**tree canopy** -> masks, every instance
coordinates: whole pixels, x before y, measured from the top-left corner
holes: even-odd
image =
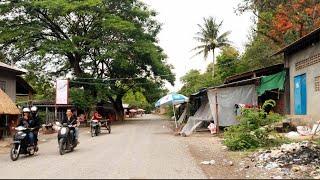
[[[255,25],[252,29],[251,38],[242,57],[243,68],[247,66],[250,69],[265,67],[277,63],[283,62],[283,57],[270,57],[273,53],[282,47],[289,44],[310,32],[320,26],[320,2],[312,0],[275,0],[271,1],[255,0],[243,0],[237,9],[240,13],[248,11],[253,12],[256,18]]]
[[[138,0],[126,0],[122,1],[114,0],[59,0],[21,1],[7,0],[0,3],[0,51],[15,62],[19,61],[30,62],[37,59],[45,63],[45,67],[52,70],[53,77],[64,77],[72,72],[74,85],[83,86],[94,95],[100,95],[108,98],[114,105],[117,110],[122,111],[122,98],[129,89],[137,89],[144,84],[162,84],[166,81],[174,83],[174,76],[171,71],[172,66],[166,63],[166,56],[157,41],[156,37],[160,30],[160,24],[155,20],[156,12],[149,10],[147,6]]]

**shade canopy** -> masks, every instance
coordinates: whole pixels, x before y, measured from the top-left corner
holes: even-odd
[[[16,115],[20,114],[20,111],[15,104],[7,94],[5,93],[0,89],[0,116],[1,114],[12,115]]]
[[[169,94],[161,98],[156,102],[155,107],[157,107],[167,105],[172,105],[181,104],[187,102],[188,102],[188,98],[185,96],[181,94],[174,93],[170,93],[172,94]]]

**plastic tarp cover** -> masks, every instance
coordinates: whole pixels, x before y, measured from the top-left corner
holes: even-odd
[[[261,78],[260,86],[257,89],[258,95],[260,96],[264,94],[266,90],[267,92],[268,90],[277,89],[282,90],[284,89],[284,85],[285,81],[286,73],[287,72],[283,71],[269,76],[265,76]]]
[[[219,126],[224,126],[224,127],[233,125],[239,123],[236,119],[235,103],[236,104],[248,104],[257,105],[257,94],[256,90],[255,85],[247,85],[243,86],[231,87],[216,89],[211,89],[207,92],[209,100],[213,115],[213,117],[216,117],[216,100],[217,98],[218,106],[218,117],[219,123],[218,121]],[[215,119],[215,124],[217,124],[217,122]]]
[[[188,136],[189,135],[204,121],[212,121],[213,119],[213,115],[211,109],[210,111],[210,107],[209,102],[207,98],[203,98],[205,99],[201,102],[201,105],[194,115],[195,116],[190,116],[187,123],[183,128],[180,133]]]

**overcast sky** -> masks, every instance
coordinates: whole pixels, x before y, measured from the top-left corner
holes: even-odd
[[[235,9],[242,0],[142,0],[150,6],[150,8],[156,10],[158,14],[157,18],[159,22],[163,24],[162,29],[158,37],[160,41],[160,45],[168,56],[168,63],[172,64],[175,69],[173,70],[176,75],[176,79],[175,86],[167,85],[170,91],[178,91],[182,86],[180,78],[192,69],[198,69],[203,72],[206,68],[208,64],[212,61],[212,57],[209,56],[207,60],[204,60],[203,56],[192,57],[195,53],[190,51],[198,44],[193,38],[198,30],[197,24],[203,24],[203,17],[207,17],[212,16],[217,18],[217,20],[223,20],[223,24],[222,31],[231,31],[230,40],[234,46],[242,52],[247,41],[249,32],[252,25],[251,14],[236,15]]]

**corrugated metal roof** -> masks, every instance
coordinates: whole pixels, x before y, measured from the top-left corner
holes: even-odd
[[[18,74],[25,74],[27,71],[23,69],[20,69],[16,67],[11,66],[7,64],[0,62],[0,68],[9,70],[10,71],[16,72]]]

